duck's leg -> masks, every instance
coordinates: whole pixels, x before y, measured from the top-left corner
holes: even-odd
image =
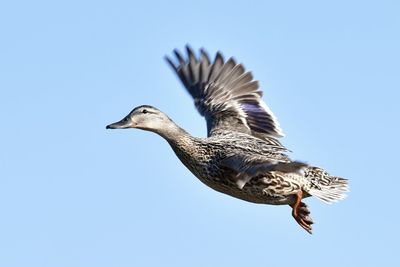
[[[289,205],[292,207],[292,215],[298,224],[309,233],[312,234],[312,229],[311,224],[314,224],[309,216],[310,213],[305,203],[301,202],[303,193],[301,192],[303,191],[300,191],[295,194],[295,199],[294,203]]]

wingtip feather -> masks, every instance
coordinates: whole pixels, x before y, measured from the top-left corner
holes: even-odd
[[[171,58],[166,55],[165,54],[164,59],[175,71],[177,71],[177,67],[173,61],[172,62]]]

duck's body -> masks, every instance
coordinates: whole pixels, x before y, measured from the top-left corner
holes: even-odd
[[[328,203],[343,199],[347,190],[347,180],[330,175],[322,169],[300,162],[291,160],[287,155],[288,150],[276,139],[283,135],[278,122],[270,110],[261,99],[262,94],[252,76],[241,64],[236,64],[232,58],[225,62],[219,52],[212,64],[204,50],[198,60],[195,56],[189,47],[187,61],[175,50],[179,63],[177,67],[169,58],[168,60],[195,101],[195,105],[207,121],[208,138],[193,137],[173,122],[168,116],[151,106],[139,106],[121,121],[107,126],[107,128],[138,128],[155,132],[167,140],[182,163],[205,184],[215,190],[243,200],[255,203],[278,205],[289,204],[293,209],[292,215],[301,226],[310,233],[312,223],[307,205],[301,201],[304,197],[314,196]]]
[[[254,160],[256,159],[261,163],[278,162],[290,162],[289,158],[275,147],[264,141],[247,134],[241,133],[229,132],[206,138],[199,138],[193,137],[186,133],[175,135],[180,137],[173,140],[167,140],[177,156],[186,167],[202,182],[215,190],[249,202],[268,204],[290,204],[292,200],[291,194],[271,195],[267,195],[265,190],[272,181],[280,179],[274,177],[270,172],[259,175],[255,175],[242,187],[238,185],[237,172],[229,166],[231,160],[239,160],[240,156],[244,161],[246,158]],[[299,189],[302,182],[302,177],[297,175],[288,183],[283,185],[282,189],[290,191],[294,189]],[[273,190],[270,184],[269,189]]]

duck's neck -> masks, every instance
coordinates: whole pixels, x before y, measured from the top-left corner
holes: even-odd
[[[160,135],[168,142],[175,153],[180,160],[187,168],[193,172],[195,172],[195,166],[191,163],[196,161],[192,159],[198,156],[199,149],[199,145],[198,138],[192,136],[187,132],[183,129],[178,126],[173,122],[168,128],[163,128],[162,132],[157,133]]]
[[[172,121],[171,122],[168,126],[163,128],[160,132],[156,132],[165,139],[173,148],[175,147],[179,147],[187,145],[190,145],[193,141],[194,137],[193,137],[187,132]]]

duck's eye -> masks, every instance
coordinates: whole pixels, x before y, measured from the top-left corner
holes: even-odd
[[[147,114],[148,113],[147,109],[143,109],[142,112],[143,114]]]

